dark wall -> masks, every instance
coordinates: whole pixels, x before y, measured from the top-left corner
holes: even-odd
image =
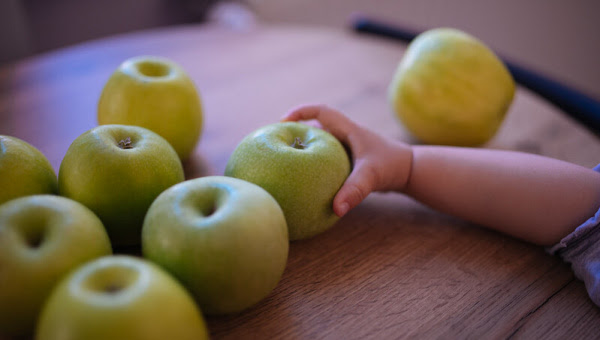
[[[207,11],[217,0],[1,0],[0,5],[0,63],[89,40],[126,32],[155,27],[196,22],[202,21]]]

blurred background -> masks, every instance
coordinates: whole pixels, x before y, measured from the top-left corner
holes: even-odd
[[[600,11],[600,0],[529,0],[525,1],[511,0],[498,1],[484,0],[245,0],[233,1],[199,0],[0,0],[0,64],[8,64],[24,58],[93,39],[97,39],[117,34],[164,26],[200,23],[217,20],[233,25],[276,24],[310,25],[349,30],[349,22],[353,14],[358,13],[393,24],[418,30],[444,26],[462,29],[481,39],[503,56],[592,96],[600,100],[600,68],[598,64],[600,49],[600,21],[597,16]]]

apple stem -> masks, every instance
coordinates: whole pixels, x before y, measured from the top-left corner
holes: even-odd
[[[118,146],[123,149],[129,149],[133,148],[132,144],[131,139],[132,138],[128,137],[127,138],[118,142]]]
[[[306,146],[300,138],[301,137],[296,137],[291,147],[298,149],[302,149],[306,148]]]

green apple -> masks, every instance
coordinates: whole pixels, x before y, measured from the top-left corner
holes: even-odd
[[[76,202],[63,197],[48,195],[34,195],[15,199],[0,205],[0,337],[27,335],[33,331],[36,320],[44,302],[55,284],[72,269],[85,262],[111,253],[111,246],[106,232],[100,220],[86,207]]]
[[[165,268],[181,281],[195,297],[203,311],[208,314],[226,314],[239,312],[257,303],[269,294],[279,281],[285,268],[289,245],[286,223],[283,213],[275,200],[263,189],[249,182],[222,176],[212,176],[190,180],[176,185],[162,193],[152,204],[145,219],[142,235],[142,249],[145,257]]]
[[[141,230],[145,214],[152,201],[163,191],[169,187],[184,180],[184,174],[181,162],[176,153],[166,140],[150,130],[141,127],[120,125],[102,125],[85,132],[71,144],[60,166],[58,178],[58,186],[60,195],[71,198],[83,204],[95,212],[103,222],[114,245],[138,245],[141,241]]]
[[[26,142],[15,137],[0,135],[0,204],[12,199],[23,196],[38,194],[57,194],[57,177],[51,165],[47,159],[38,149]]]
[[[350,160],[342,144],[332,135],[321,129],[294,122],[286,122],[265,126],[245,137],[236,148],[227,163],[225,175],[245,180],[261,186],[275,198],[284,212],[288,226],[290,241],[308,238],[323,232],[334,224],[338,218],[333,211],[333,199],[350,173]]]
[[[168,59],[151,56],[140,56],[125,60],[111,76],[103,88],[98,105],[97,118],[99,124],[120,124],[141,126],[150,129],[165,138],[174,148],[182,160],[187,159],[195,148],[201,133],[203,122],[202,104],[194,83],[180,66]]]
[[[173,277],[157,266],[140,258],[129,256],[110,256],[98,259],[83,265],[62,280],[52,292],[41,314],[36,331],[36,340],[102,340],[107,339],[122,340],[150,340],[179,339],[200,340],[209,338],[208,331],[200,311],[189,294]]]
[[[494,136],[504,119],[515,93],[515,83],[502,61],[483,43],[470,35],[455,29],[441,28],[431,30],[423,33],[410,43],[397,69],[389,88],[389,95],[392,106],[398,118],[410,133],[425,143],[465,146],[476,146],[485,143]]]

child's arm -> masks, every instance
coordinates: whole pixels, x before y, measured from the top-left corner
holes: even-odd
[[[338,193],[334,201],[334,211],[341,216],[359,203],[372,191],[397,191],[406,193],[435,209],[540,245],[550,245],[557,242],[594,214],[600,206],[600,174],[580,166],[550,158],[517,152],[453,147],[427,146],[412,146],[384,138],[356,124],[337,111],[323,106],[303,106],[289,113],[283,119],[293,121],[315,119],[351,149],[354,165],[352,173]]]
[[[410,181],[405,191],[416,199],[436,209],[474,222],[516,237],[541,245],[555,244],[594,214],[600,206],[600,174],[586,168],[554,159],[525,153],[479,149],[425,146],[414,146],[413,151],[413,169]]]

